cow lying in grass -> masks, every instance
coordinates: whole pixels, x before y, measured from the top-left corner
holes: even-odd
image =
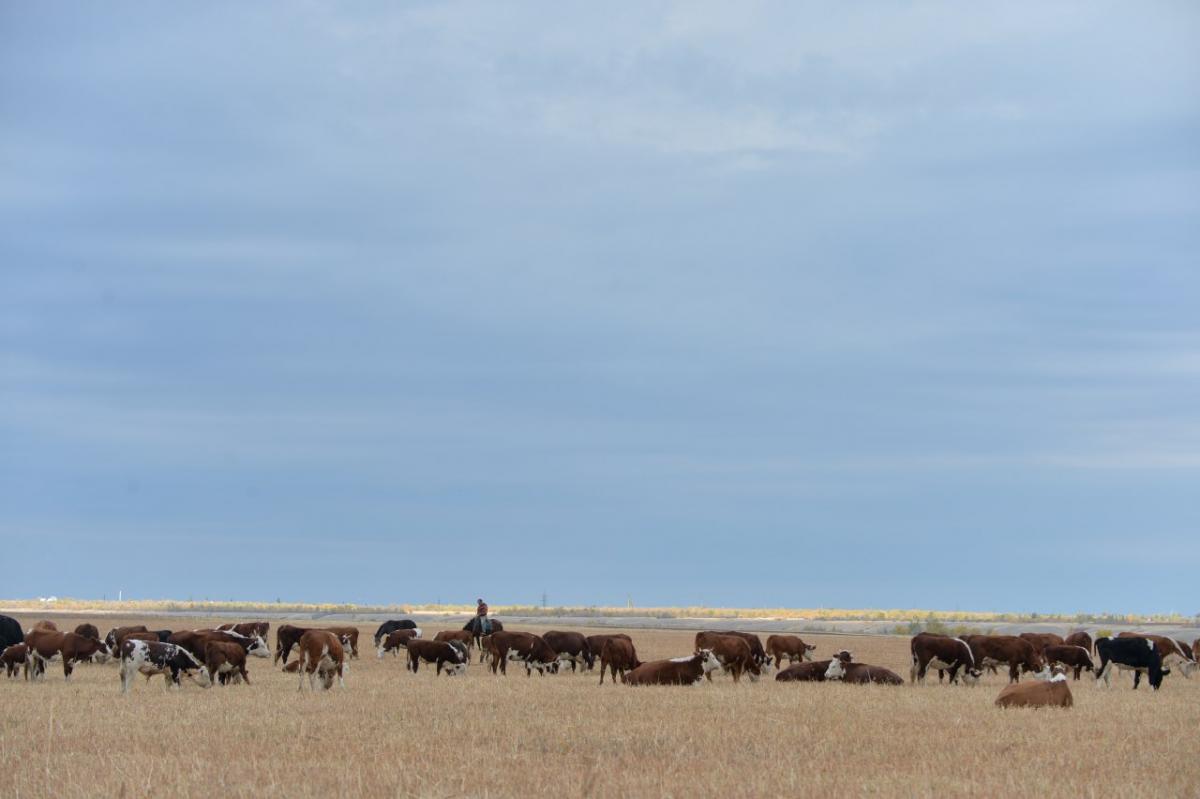
[[[656,685],[691,685],[702,682],[707,674],[722,667],[711,650],[702,649],[691,656],[643,663],[625,675],[622,680],[625,684],[633,686]]]

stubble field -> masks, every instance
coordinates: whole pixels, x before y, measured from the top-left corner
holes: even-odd
[[[1089,677],[1072,684],[1076,707],[1059,711],[1000,710],[991,704],[1007,678],[991,676],[973,688],[938,685],[891,687],[777,683],[770,677],[756,684],[718,676],[710,686],[635,688],[598,683],[597,672],[527,677],[519,667],[497,677],[475,661],[463,678],[407,673],[400,658],[377,659],[371,644],[375,624],[361,626],[360,659],[352,661],[345,690],[297,692],[297,675],[283,673],[267,659],[250,659],[251,685],[165,692],[162,678],[138,679],[132,694],[121,696],[116,665],[81,665],[69,684],[55,662],[39,685],[5,679],[0,686],[0,796],[276,796],[793,796],[797,795],[1002,796],[1200,796],[1200,679],[1169,675],[1161,691],[1131,690],[1131,679],[1119,675],[1107,691]],[[858,661],[888,666],[908,680],[908,638],[805,635],[820,658],[847,647]],[[642,660],[690,653],[690,632],[631,630]],[[146,619],[55,617],[61,630],[89,620],[102,630]],[[179,629],[215,626],[216,620],[170,618],[153,625]],[[24,628],[38,619],[21,616]]]

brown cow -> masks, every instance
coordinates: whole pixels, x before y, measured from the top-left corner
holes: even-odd
[[[204,654],[203,661],[211,684],[226,684],[243,680],[248,686],[250,683],[246,667],[246,651],[240,644],[218,640],[207,640],[204,645]]]
[[[823,660],[811,662],[803,662],[791,665],[777,674],[775,679],[780,682],[797,681],[825,681],[825,675],[832,660]],[[848,650],[841,650],[834,654],[834,658],[841,659],[847,663],[851,662],[852,656]]]
[[[721,667],[715,656],[710,650],[703,649],[690,656],[647,662],[640,665],[622,677],[622,682],[630,686],[651,685],[691,685],[701,682],[705,675]]]
[[[1017,636],[999,635],[973,635],[963,637],[970,647],[978,669],[994,665],[1008,665],[1010,682],[1019,682],[1021,672],[1037,673],[1043,671],[1045,662],[1032,643]]]
[[[786,657],[792,664],[803,661],[811,661],[816,645],[806,644],[800,637],[793,635],[771,635],[767,638],[765,648],[768,656],[774,659],[775,667],[780,669],[783,658]]]
[[[277,643],[273,662],[277,663],[282,659],[285,665],[292,648],[297,645],[303,634],[313,628],[295,626],[288,624],[282,624],[277,629]]]
[[[951,684],[955,683],[961,668],[965,684],[975,684],[981,675],[981,671],[975,661],[970,646],[961,639],[933,633],[923,632],[913,637],[910,646],[912,661],[910,672],[910,682],[924,681],[928,668],[938,669],[940,682],[943,671],[948,671]]]
[[[270,651],[269,646],[261,636],[246,637],[232,631],[205,630],[178,631],[169,636],[168,642],[186,649],[208,666],[208,644],[213,643],[233,644],[241,649],[243,656],[269,657]],[[222,664],[227,666],[214,675],[209,667],[210,677],[215,681],[219,680],[223,685],[228,679],[235,678],[245,671],[244,658],[241,667],[236,669],[223,660]]]
[[[1085,631],[1080,630],[1068,634],[1064,639],[1064,645],[1070,645],[1079,646],[1087,650],[1090,655],[1094,654],[1094,644],[1092,636]]]
[[[453,641],[459,641],[466,647],[469,656],[474,644],[474,639],[473,635],[470,631],[460,630],[442,630],[435,634],[434,640],[446,642]],[[414,629],[413,632],[419,637],[419,629]]]
[[[78,635],[72,632],[66,633],[47,630],[31,630],[25,637],[29,662],[27,667],[31,670],[33,680],[44,676],[46,662],[61,658],[63,665],[65,679],[70,680],[76,662],[95,656],[101,656],[102,661],[112,655],[105,643],[95,639]]]
[[[307,675],[311,691],[316,691],[316,681],[319,675],[323,690],[331,689],[335,675],[340,687],[345,688],[344,673],[348,667],[345,663],[345,651],[339,636],[327,630],[312,629],[306,632],[299,640],[298,670],[300,674],[299,691],[303,690],[305,674]]]
[[[257,622],[229,623],[218,625],[216,629],[222,631],[232,631],[244,636],[251,637],[257,635],[267,640],[269,633],[270,623],[266,621],[259,621]]]
[[[416,629],[407,628],[394,630],[388,633],[381,639],[377,652],[380,659],[386,654],[390,653],[394,656],[398,654],[399,649],[406,647],[409,640],[418,638]]]
[[[25,679],[28,679],[28,646],[23,643],[19,643],[8,646],[0,654],[0,663],[3,663],[7,676],[11,678],[15,678],[17,674],[19,666],[25,666]]]
[[[585,639],[591,652],[594,656],[601,652],[605,642],[613,638],[619,638],[628,641],[632,644],[632,639],[627,634],[619,633],[614,634],[599,634],[588,636]],[[594,667],[595,658],[593,658],[593,665]]]
[[[1120,632],[1117,638],[1143,638],[1151,641],[1160,655],[1164,674],[1178,665],[1185,678],[1189,678],[1193,672],[1197,668],[1197,664],[1186,646],[1166,636],[1133,632]]]
[[[77,626],[74,631],[78,635],[95,639],[100,640],[99,630],[95,625],[88,623],[84,623]]]
[[[351,658],[358,659],[358,653],[357,645],[359,636],[359,631],[357,627],[347,626],[335,626],[322,629],[332,633],[342,641],[344,646],[348,646],[350,651]]]
[[[1082,670],[1094,671],[1094,664],[1089,651],[1082,646],[1065,644],[1058,646],[1046,646],[1042,653],[1048,665],[1059,664],[1074,669],[1074,679],[1079,681]]]
[[[492,658],[491,668],[494,675],[498,668],[501,673],[506,675],[507,662],[511,660],[524,662],[528,677],[535,668],[544,676],[546,672],[557,673],[559,664],[557,653],[539,636],[527,632],[501,631],[491,634],[488,644],[489,652]]]
[[[1064,674],[1059,671],[1049,681],[1039,681],[1023,684],[1011,684],[1003,688],[995,702],[998,707],[1072,707],[1073,699]]]
[[[710,650],[721,665],[723,672],[732,676],[734,683],[739,682],[743,673],[748,673],[752,682],[757,682],[761,674],[761,669],[752,656],[750,644],[741,636],[710,632],[700,632],[694,637],[695,651]],[[711,673],[706,673],[705,677],[711,682]]]
[[[1046,633],[1024,632],[1017,636],[1028,641],[1034,646],[1038,654],[1042,654],[1043,650],[1048,646],[1059,646],[1065,643],[1062,637],[1053,633]]]
[[[149,629],[144,625],[117,627],[110,630],[105,636],[104,641],[113,653],[119,653],[120,649],[119,639],[125,634],[132,632],[145,632]]]
[[[596,653],[592,651],[585,637],[577,632],[551,630],[542,634],[543,639],[557,655],[561,663],[570,662],[572,673],[577,672],[577,667],[581,665],[586,669],[591,669]]]
[[[55,632],[59,631],[57,626],[54,622],[47,620],[42,620],[33,625],[30,631],[48,631]]]
[[[835,658],[830,663],[825,674],[826,680],[835,681],[841,681],[848,684],[868,684],[903,685],[903,680],[898,674],[884,667],[860,663],[848,662],[840,658]]]
[[[760,667],[761,673],[765,673],[769,670],[770,660],[767,655],[760,638],[756,634],[731,630],[726,631],[704,631],[713,634],[739,637],[746,641],[750,648],[753,661]]]
[[[467,668],[468,660],[465,649],[455,645],[458,641],[441,641],[412,638],[407,643],[408,657],[407,669],[416,674],[421,661],[436,664],[435,674],[441,674],[444,669],[449,676],[464,674]]]
[[[612,681],[615,685],[619,673],[623,682],[626,671],[634,669],[641,665],[641,661],[637,658],[636,650],[630,638],[624,635],[607,636],[600,651],[600,659],[601,673],[600,684],[603,685],[606,668],[610,670]]]

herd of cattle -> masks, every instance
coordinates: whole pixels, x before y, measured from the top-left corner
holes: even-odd
[[[842,649],[824,660],[813,660],[814,646],[793,635],[769,635],[764,644],[756,633],[705,630],[696,634],[692,654],[665,660],[641,662],[632,638],[622,632],[587,636],[577,632],[552,631],[541,634],[505,630],[498,620],[486,636],[471,623],[461,630],[445,630],[426,640],[413,620],[385,621],[374,634],[377,657],[404,653],[407,670],[416,673],[423,662],[448,675],[464,674],[475,650],[493,674],[506,674],[510,662],[524,667],[526,675],[556,673],[564,669],[593,671],[598,661],[601,680],[636,685],[684,685],[709,680],[718,671],[738,682],[744,676],[755,682],[775,668],[777,682],[834,681],[856,684],[901,685],[902,677],[885,667],[855,662],[850,652]],[[11,678],[23,670],[26,680],[43,679],[48,662],[60,661],[68,681],[77,663],[117,660],[122,692],[130,691],[136,674],[163,675],[168,687],[180,687],[185,676],[204,687],[249,681],[247,657],[271,658],[286,671],[299,674],[299,689],[330,689],[336,679],[343,688],[348,659],[359,657],[357,627],[311,628],[285,624],[278,626],[274,651],[268,643],[269,622],[232,623],[201,630],[152,630],[143,625],[113,628],[102,638],[96,626],[85,623],[66,633],[47,620],[23,631],[16,620],[0,614],[0,660]],[[1006,669],[1010,683],[997,704],[1071,704],[1065,675],[1072,672],[1076,681],[1085,670],[1109,686],[1113,670],[1132,671],[1135,690],[1144,674],[1155,690],[1174,669],[1189,678],[1200,657],[1200,638],[1191,645],[1163,636],[1128,632],[1094,640],[1084,631],[1063,637],[1050,633],[950,636],[922,632],[912,638],[910,682],[923,681],[931,669],[950,683],[974,683],[988,670]],[[1021,674],[1034,674],[1042,683],[1018,688]]]

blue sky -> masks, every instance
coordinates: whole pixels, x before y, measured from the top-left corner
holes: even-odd
[[[381,602],[456,601],[603,603],[1196,612],[1200,543],[1200,12],[1194,4],[600,4],[115,4],[94,8],[7,3],[0,10],[0,538],[6,557],[0,594]]]

